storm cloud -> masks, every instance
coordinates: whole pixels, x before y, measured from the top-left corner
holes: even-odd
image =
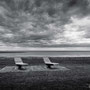
[[[18,46],[22,47],[41,46],[52,46],[69,45],[78,45],[82,44],[83,45],[88,44],[89,46],[90,42],[90,1],[88,0],[0,0],[0,45],[3,46]]]

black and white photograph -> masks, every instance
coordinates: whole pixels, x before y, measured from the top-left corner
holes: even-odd
[[[90,90],[90,0],[0,0],[0,90]]]

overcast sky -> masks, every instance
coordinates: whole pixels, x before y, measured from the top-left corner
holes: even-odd
[[[75,46],[79,45],[80,46],[90,45],[90,0],[0,0],[0,44],[1,48],[2,46],[9,47],[7,46],[18,47],[37,47],[37,46],[41,47],[45,46],[49,47],[56,46],[60,47],[61,46],[66,46],[70,45]]]

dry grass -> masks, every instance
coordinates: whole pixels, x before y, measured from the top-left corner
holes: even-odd
[[[71,70],[62,71],[64,70],[59,71],[61,70],[53,71],[55,70],[50,71],[46,70],[48,71],[38,71],[22,72],[14,72],[0,73],[0,90],[5,90],[3,89],[12,90],[89,90],[90,76],[90,69],[89,60],[90,58],[83,58],[82,61],[79,57],[79,64],[78,61],[73,58],[72,59],[76,61],[72,61],[71,58],[69,62],[69,60],[66,60],[67,63],[63,62],[65,61],[66,58],[64,58],[60,60],[60,58],[51,58],[52,61],[54,61],[58,62],[62,65],[67,67]],[[43,65],[43,63],[42,58],[38,59],[40,58],[27,58],[27,61],[24,57],[22,61],[32,63],[33,66],[35,61],[37,62],[38,61],[37,65]],[[1,60],[4,64],[5,59]],[[9,60],[7,64],[8,66],[9,64],[8,65],[9,61],[11,63]],[[84,61],[87,60],[86,62]],[[63,59],[64,61],[62,61]],[[12,63],[11,65],[13,65]],[[36,63],[35,64],[36,66]]]

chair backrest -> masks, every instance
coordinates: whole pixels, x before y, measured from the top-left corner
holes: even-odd
[[[22,59],[20,58],[14,58],[15,64],[22,63],[23,63]]]
[[[44,62],[47,63],[52,63],[48,57],[43,57]]]

